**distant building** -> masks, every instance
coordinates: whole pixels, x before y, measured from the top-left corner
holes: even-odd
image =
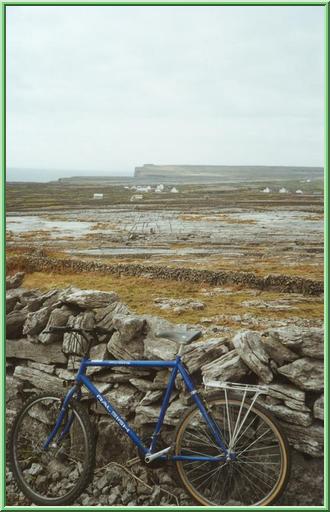
[[[173,193],[178,193],[179,192],[177,188],[175,187],[173,187],[170,192]]]
[[[288,193],[288,190],[287,189],[283,187],[283,189],[282,187],[279,191],[279,193]]]
[[[303,191],[299,189],[297,191],[296,189],[296,194],[303,194]]]
[[[158,185],[157,185],[155,189],[155,192],[158,193],[162,193],[164,190],[164,185],[162,184]]]
[[[136,188],[137,191],[142,192],[150,192],[151,190],[151,186],[142,186],[138,185]]]
[[[103,193],[94,193],[93,195],[93,199],[99,200],[103,199],[104,195],[103,197]]]
[[[270,193],[271,191],[272,190],[268,187],[267,186],[264,190],[263,188],[263,192],[266,193]]]
[[[141,200],[143,199],[143,195],[141,194],[133,194],[130,199],[131,202]]]

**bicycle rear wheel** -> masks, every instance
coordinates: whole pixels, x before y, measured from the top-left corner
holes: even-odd
[[[18,414],[13,425],[10,437],[10,462],[13,473],[19,487],[32,502],[38,505],[66,505],[72,503],[83,491],[92,479],[95,461],[95,442],[88,414],[79,402],[72,400],[58,432],[47,450],[42,447],[54,427],[62,405],[62,398],[52,394],[42,394],[29,400]],[[69,421],[70,429],[61,439],[61,434]]]
[[[269,505],[279,498],[283,491],[289,478],[290,466],[289,447],[285,437],[272,415],[254,403],[252,408],[248,402],[243,402],[223,399],[208,400],[208,410],[221,431],[226,447],[230,446],[235,455],[234,459],[219,462],[186,460],[176,462],[176,468],[182,484],[193,498],[200,504],[210,506],[262,506]],[[217,444],[198,408],[193,405],[182,419],[177,428],[175,440],[175,455],[210,457],[220,456],[224,453]]]

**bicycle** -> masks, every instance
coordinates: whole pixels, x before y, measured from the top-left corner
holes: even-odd
[[[199,337],[201,332],[175,330],[156,333],[159,337],[169,339],[179,344],[177,359],[169,361],[152,360],[90,360],[89,353],[93,342],[98,341],[98,335],[110,335],[114,332],[102,328],[84,329],[69,327],[51,327],[48,332],[74,333],[83,342],[82,357],[73,385],[64,398],[48,392],[31,398],[23,407],[15,419],[10,436],[10,461],[12,470],[19,487],[32,502],[38,505],[66,505],[72,503],[85,489],[92,480],[95,463],[95,440],[89,416],[81,401],[83,385],[95,397],[136,446],[142,462],[151,466],[156,463],[172,462],[183,486],[198,504],[215,506],[232,505],[269,505],[280,497],[288,481],[290,469],[290,459],[288,442],[280,427],[269,412],[256,404],[257,397],[266,390],[260,386],[212,382],[207,384],[222,388],[221,395],[205,399],[200,396],[182,359],[183,346]],[[170,373],[158,420],[149,443],[145,443],[95,386],[86,374],[87,368],[96,367],[169,368]],[[160,436],[163,422],[177,374],[181,376],[193,402],[176,427],[171,445],[159,450]],[[228,389],[237,393],[234,399],[228,397]]]

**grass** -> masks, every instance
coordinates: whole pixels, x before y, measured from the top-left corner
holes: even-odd
[[[204,292],[213,291],[213,287],[207,285],[182,282],[155,280],[139,277],[103,275],[98,273],[92,273],[76,274],[72,273],[62,274],[35,272],[25,276],[23,286],[29,288],[38,288],[44,290],[67,287],[72,285],[84,289],[97,289],[107,291],[114,291],[119,294],[121,301],[125,302],[132,310],[139,314],[151,314],[163,317],[175,323],[198,323],[205,317],[224,315],[229,318],[221,321],[222,325],[234,328],[240,328],[240,323],[231,319],[230,315],[242,315],[247,312],[261,321],[264,317],[283,320],[294,316],[304,319],[323,319],[323,305],[321,300],[314,297],[307,299],[303,297],[295,303],[293,309],[286,311],[267,310],[267,312],[256,307],[245,307],[240,304],[247,300],[255,300],[256,292],[249,290],[230,287],[231,294],[218,294],[208,297]],[[158,297],[165,297],[178,299],[191,298],[205,303],[205,309],[198,311],[190,311],[179,314],[170,310],[160,310],[155,304],[153,300]],[[258,292],[257,300],[273,301],[283,298],[290,300],[290,294],[282,294],[274,292]]]

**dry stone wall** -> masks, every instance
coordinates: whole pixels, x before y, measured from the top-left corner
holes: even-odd
[[[6,352],[7,356],[6,400],[8,428],[17,410],[29,395],[43,391],[55,391],[64,394],[63,383],[70,383],[74,377],[81,352],[80,344],[73,339],[71,334],[62,335],[45,333],[51,325],[90,327],[98,325],[113,331],[112,336],[101,336],[98,343],[91,348],[91,359],[172,359],[178,350],[175,342],[155,336],[157,331],[173,328],[172,324],[164,319],[148,315],[136,315],[121,301],[116,293],[72,288],[43,292],[21,288],[22,277],[16,276],[16,289],[10,284],[6,294],[7,328]],[[207,397],[208,391],[204,389],[203,381],[216,380],[267,385],[267,393],[259,398],[259,402],[274,414],[282,425],[293,448],[316,459],[323,456],[323,430],[324,408],[323,385],[323,329],[290,326],[261,332],[247,330],[238,332],[233,337],[204,337],[186,346],[183,359],[199,389]],[[168,370],[118,368],[90,368],[88,372],[98,388],[142,435],[149,435],[159,412],[162,398],[169,376]],[[136,454],[130,445],[124,441],[117,427],[99,403],[91,400],[88,393],[84,392],[83,399],[91,410],[96,433],[103,432],[98,441],[97,456],[99,466],[112,460],[119,463]],[[191,402],[191,397],[185,391],[182,381],[178,379],[165,420],[165,436],[171,436],[174,427]],[[168,503],[172,501],[162,501],[160,492],[156,501],[150,501],[150,496],[137,504]],[[181,496],[180,504],[190,504],[188,497]],[[94,504],[92,498],[87,496],[84,504]],[[185,325],[183,329],[197,328]],[[109,438],[117,441],[109,444]]]
[[[263,277],[250,272],[198,270],[189,268],[173,268],[166,266],[158,266],[139,264],[119,264],[115,265],[105,264],[93,261],[86,261],[74,259],[65,259],[34,255],[14,256],[7,259],[7,269],[21,269],[30,272],[38,271],[65,272],[97,272],[110,273],[116,275],[143,276],[148,278],[203,283],[219,286],[224,285],[240,285],[263,290],[271,290],[289,293],[302,293],[308,295],[321,295],[323,291],[323,282],[295,276],[277,275],[270,275]]]

